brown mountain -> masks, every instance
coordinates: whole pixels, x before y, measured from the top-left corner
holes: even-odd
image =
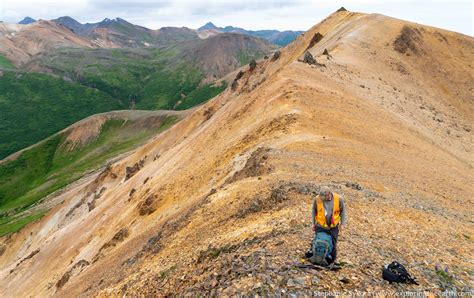
[[[82,24],[69,17],[63,17],[55,20],[47,21],[42,20],[29,25],[23,25],[0,23],[0,54],[4,55],[17,66],[37,70],[45,71],[48,66],[40,65],[43,57],[54,60],[58,55],[69,55],[65,52],[57,53],[56,49],[86,48],[119,48],[130,49],[137,48],[176,47],[177,57],[193,64],[198,64],[208,80],[220,78],[253,59],[259,58],[275,49],[274,45],[260,38],[239,34],[227,33],[201,40],[195,30],[183,27],[164,27],[157,30],[153,30],[132,24],[122,19],[105,19],[101,22],[90,24]],[[70,57],[70,65],[75,63],[74,57]],[[96,55],[90,52],[86,55]]]
[[[78,35],[89,39],[106,48],[130,48],[153,47],[166,45],[172,42],[187,40],[199,39],[195,30],[183,27],[181,28],[175,27],[164,27],[157,30],[154,30],[133,24],[121,18],[111,19],[107,18],[100,22],[96,23],[90,23],[82,24],[68,16],[52,20],[54,22],[60,24],[70,29]]]
[[[472,83],[474,79],[474,40],[469,36],[378,15],[342,11],[333,14],[306,32],[276,55],[245,71],[231,88],[199,108],[176,125],[103,172],[75,185],[60,194],[57,205],[39,221],[16,234],[2,238],[0,262],[0,290],[5,296],[96,295],[102,296],[227,295],[247,294],[280,295],[349,290],[394,292],[400,289],[438,294],[447,289],[468,289],[472,286],[473,186],[473,118]],[[338,256],[344,268],[337,272],[295,268],[293,264],[300,261],[312,236],[310,217],[311,199],[321,185],[327,185],[345,197],[348,211],[348,225],[340,235]],[[402,262],[421,285],[390,285],[381,280],[381,266],[394,260]],[[447,273],[435,270],[436,265],[448,266]],[[93,200],[96,207],[90,211],[86,206]]]
[[[204,73],[208,74],[208,78],[215,80],[248,63],[253,59],[257,59],[267,54],[276,49],[276,46],[262,39],[246,35],[234,33],[223,33],[205,39],[187,43],[182,54],[183,59],[192,62],[197,62]]]
[[[20,66],[28,61],[33,56],[39,53],[52,50],[58,48],[97,48],[97,44],[89,40],[76,35],[66,27],[57,24],[51,21],[40,20],[34,23],[26,25],[9,24],[5,23],[0,23],[0,53],[4,55],[15,64]]]

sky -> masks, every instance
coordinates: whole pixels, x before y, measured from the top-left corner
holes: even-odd
[[[28,0],[0,0],[0,20],[9,23],[15,23],[27,16],[37,19],[52,19],[62,16],[70,16],[82,23],[91,22],[97,22],[107,18],[113,19],[119,17],[133,23],[154,29],[166,26],[197,28],[210,21],[219,26],[231,25],[248,29],[306,30],[311,27],[342,6],[351,11],[382,14],[406,20],[459,32],[469,35],[474,36],[473,14],[473,0],[435,0],[429,1],[397,0],[384,1],[378,0],[348,0],[344,1],[330,0],[268,0],[262,1],[236,0],[212,1],[190,0]]]

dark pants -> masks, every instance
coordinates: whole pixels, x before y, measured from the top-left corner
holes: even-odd
[[[330,262],[334,262],[336,261],[337,253],[337,242],[339,231],[339,225],[335,227],[330,229],[325,229],[318,226],[316,230],[316,233],[321,232],[325,232],[330,234],[332,239],[333,249],[331,253],[332,261]]]

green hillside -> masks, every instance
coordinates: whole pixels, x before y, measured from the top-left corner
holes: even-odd
[[[36,73],[23,73],[4,71],[0,79],[0,112],[0,160],[10,154],[35,143],[53,134],[79,120],[93,114],[124,108],[125,104],[106,93],[74,83],[68,82],[60,78],[49,75]]]
[[[166,129],[179,119],[175,116],[161,116],[161,121],[156,125],[150,125],[149,121],[144,121],[145,124],[137,125],[138,121],[131,119],[111,119],[106,121],[96,139],[83,147],[72,150],[67,150],[66,141],[69,132],[54,135],[22,153],[14,160],[0,164],[0,236],[17,230],[29,222],[36,219],[38,215],[45,210],[40,210],[32,214],[23,212],[36,202],[53,192],[76,180],[88,172],[104,165],[107,160],[136,147],[152,136]],[[136,113],[134,110],[129,113]]]
[[[180,106],[179,101],[198,104],[214,96],[222,91],[226,86],[200,85],[205,76],[198,67],[180,60],[180,48],[172,46],[166,48],[156,49],[93,49],[89,50],[77,49],[62,49],[54,53],[50,53],[42,57],[37,62],[57,74],[68,78],[77,83],[100,90],[127,103],[134,99],[137,108],[144,109],[179,109],[190,108],[190,104]]]
[[[63,49],[42,57],[37,62],[52,70],[55,76],[37,73],[21,73],[5,71],[0,78],[0,90],[6,90],[0,94],[0,134],[0,159],[37,142],[79,120],[93,114],[131,107],[133,100],[135,108],[151,110],[166,109],[186,109],[210,99],[225,89],[226,85],[214,86],[210,84],[200,85],[204,76],[198,68],[185,63],[174,63],[178,60],[174,49],[162,50],[157,49],[149,50],[143,49],[115,50],[99,49],[95,50]]]
[[[0,56],[0,68],[7,69],[15,69],[15,67],[10,60],[5,57],[1,55]]]

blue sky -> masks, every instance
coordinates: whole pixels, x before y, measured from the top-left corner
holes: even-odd
[[[96,22],[106,18],[121,17],[133,23],[155,29],[165,26],[184,26],[192,28],[197,28],[210,20],[219,26],[232,25],[252,29],[306,30],[340,7],[343,6],[352,11],[372,13],[379,13],[398,18],[459,32],[473,36],[473,0],[459,0],[449,1],[445,0],[423,1],[401,0],[397,1],[361,0],[333,1],[329,0],[319,1],[315,0],[311,1],[299,0],[292,1],[282,0],[250,1],[246,0],[234,1],[160,0],[68,0],[0,0],[0,20],[7,22],[17,22],[25,16],[30,16],[36,19],[51,19],[61,16],[68,15],[82,22]]]

